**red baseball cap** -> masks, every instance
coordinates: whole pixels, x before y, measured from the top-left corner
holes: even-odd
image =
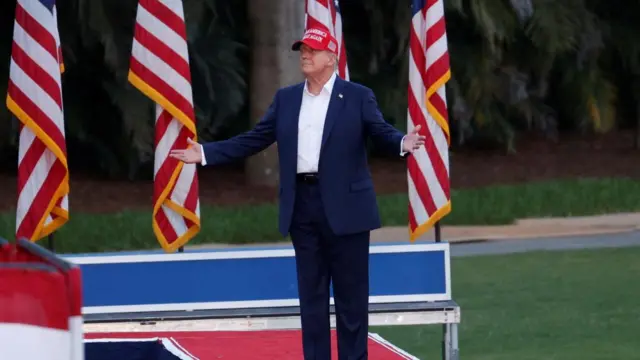
[[[306,30],[304,35],[302,39],[295,42],[292,46],[292,50],[298,51],[303,43],[315,50],[324,50],[332,52],[337,55],[338,53],[338,48],[336,39],[327,31],[323,29],[319,28],[310,28]]]

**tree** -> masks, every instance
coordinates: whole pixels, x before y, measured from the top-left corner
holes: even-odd
[[[248,0],[248,9],[251,31],[251,47],[250,114],[253,123],[258,122],[272,101],[275,93],[278,88],[292,84],[301,80],[303,76],[296,70],[299,66],[298,55],[291,51],[291,45],[296,38],[302,36],[304,29],[304,0]],[[266,150],[250,158],[247,162],[247,179],[252,184],[276,186],[279,182],[277,143]]]

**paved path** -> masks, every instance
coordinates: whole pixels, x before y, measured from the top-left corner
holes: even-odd
[[[452,256],[460,256],[509,253],[540,250],[552,250],[631,246],[640,246],[640,213],[621,213],[608,215],[560,218],[526,219],[517,220],[513,225],[499,226],[442,226],[442,239],[452,244]],[[408,243],[408,227],[385,227],[372,232],[371,237],[372,242],[388,242]],[[283,245],[283,243],[237,245],[225,244],[204,244],[187,246],[187,249],[251,247],[258,246]],[[433,229],[420,238],[416,242],[434,242]]]
[[[542,239],[538,238],[511,240],[505,240],[487,241],[472,243],[452,243],[451,248],[451,257],[472,256],[494,254],[503,254],[533,251],[550,251],[574,249],[640,246],[640,231],[613,234],[584,235],[568,237],[546,238]]]
[[[521,219],[510,225],[486,226],[442,226],[442,238],[451,243],[481,240],[507,240],[541,238],[558,238],[568,236],[587,236],[599,234],[625,233],[640,230],[640,213],[622,213],[608,215],[559,218]],[[372,232],[371,236],[372,242],[383,241],[408,241],[408,227],[385,227]],[[434,234],[433,229],[421,237],[418,241],[433,241]]]

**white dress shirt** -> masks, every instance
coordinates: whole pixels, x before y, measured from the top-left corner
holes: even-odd
[[[336,77],[336,72],[331,77],[325,84],[318,95],[314,95],[309,91],[307,81],[305,83],[299,115],[298,128],[297,173],[313,173],[318,172],[318,168],[321,144],[326,116],[332,92]]]
[[[298,131],[297,168],[297,173],[317,173],[323,133],[326,116],[337,74],[333,73],[318,95],[312,94],[308,89],[308,84],[305,80],[301,105],[299,114]],[[201,146],[202,161],[201,164],[206,166],[206,161],[202,145]],[[406,154],[402,149],[403,138],[400,144],[400,155]]]

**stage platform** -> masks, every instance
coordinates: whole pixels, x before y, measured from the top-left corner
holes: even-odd
[[[140,252],[70,255],[62,256],[67,260],[80,266],[82,274],[84,331],[92,338],[120,333],[125,338],[139,332],[160,334],[180,332],[219,333],[209,335],[214,338],[227,331],[252,332],[248,336],[273,336],[268,334],[294,336],[300,328],[294,251],[289,245],[276,247],[261,247],[195,250],[173,254],[158,252]],[[443,326],[443,359],[454,360],[458,358],[458,324],[460,320],[460,308],[451,295],[451,277],[449,243],[392,244],[371,244],[370,251],[370,325],[375,326],[439,324]],[[370,339],[372,346],[386,342],[373,333]],[[331,324],[335,326],[333,301],[331,297]],[[299,341],[290,345],[300,348]]]

